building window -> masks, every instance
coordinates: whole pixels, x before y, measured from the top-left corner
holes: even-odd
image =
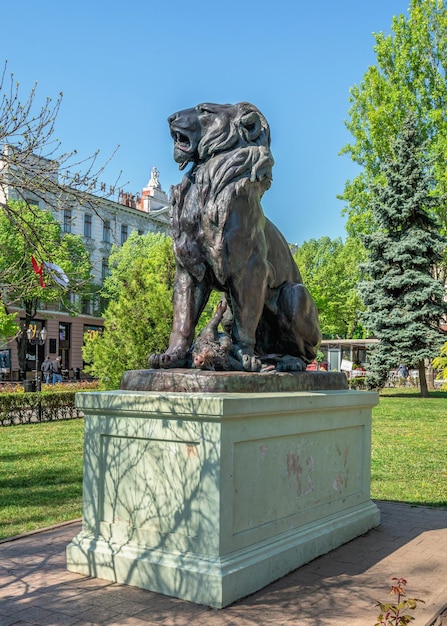
[[[84,236],[90,238],[92,237],[92,215],[90,214],[85,214],[84,217]]]
[[[40,203],[37,199],[29,197],[25,197],[24,200],[27,205],[31,206],[35,206],[39,208],[40,208]]]
[[[84,325],[84,339],[90,340],[94,340],[96,336],[101,335],[103,331],[103,327],[102,326],[92,325]]]
[[[103,330],[102,326],[93,325],[89,325],[85,324],[84,327],[84,345],[89,342],[94,341],[98,336],[102,335]],[[86,362],[83,360],[83,367],[85,366]],[[75,370],[75,378],[77,376]]]
[[[110,221],[108,220],[104,220],[103,227],[103,241],[109,243],[110,243],[111,239],[111,230]]]
[[[122,224],[121,227],[121,245],[123,245],[127,239],[128,237],[128,227],[126,224]]]
[[[64,323],[60,322],[59,325],[59,343],[60,347],[69,348],[70,346],[70,328],[71,324],[69,323]]]
[[[102,265],[101,272],[102,280],[105,280],[109,274],[108,258],[103,258],[102,261]]]
[[[81,313],[87,315],[92,315],[93,311],[93,304],[91,299],[89,298],[83,298],[82,301]]]
[[[63,232],[66,233],[71,233],[72,231],[72,211],[68,209],[64,209],[63,216]]]
[[[65,323],[59,322],[59,353],[62,358],[62,367],[65,372],[63,370],[63,375],[67,377],[70,360],[71,336],[71,323]]]

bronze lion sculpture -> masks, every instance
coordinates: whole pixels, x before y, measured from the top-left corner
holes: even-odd
[[[273,160],[270,150],[270,131],[266,119],[256,107],[246,102],[233,105],[204,104],[172,114],[168,120],[174,144],[174,158],[182,171],[191,162],[191,168],[180,183],[172,188],[171,233],[176,264],[173,325],[166,353],[149,355],[149,366],[155,368],[183,367],[187,364],[198,321],[212,290],[222,291],[228,305],[222,324],[232,343],[232,354],[246,371],[259,371],[265,355],[284,356],[290,370],[303,370],[316,356],[321,337],[316,307],[302,280],[287,243],[277,228],[263,214],[260,199],[271,183]]]

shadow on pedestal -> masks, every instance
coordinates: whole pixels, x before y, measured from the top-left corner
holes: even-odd
[[[379,523],[379,510],[370,500],[371,411],[378,400],[378,394],[347,390],[344,374],[305,372],[298,374],[256,374],[168,371],[126,372],[120,391],[77,394],[77,406],[85,413],[83,528],[66,549],[69,570],[136,586],[221,609],[313,559],[362,534]],[[323,384],[335,386],[322,389]]]

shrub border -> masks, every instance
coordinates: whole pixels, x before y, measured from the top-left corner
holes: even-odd
[[[50,393],[28,392],[19,394],[17,393],[2,393],[0,396],[0,426],[10,426],[24,424],[63,420],[83,417],[83,413],[75,407],[75,391],[66,391],[64,392]]]

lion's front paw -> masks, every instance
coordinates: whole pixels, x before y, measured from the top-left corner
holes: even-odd
[[[261,362],[255,356],[247,354],[243,354],[241,360],[244,371],[253,372],[257,372],[261,370]]]
[[[148,360],[148,365],[150,369],[159,369],[163,367],[162,362],[162,357],[165,355],[156,353],[153,353],[149,355]]]
[[[168,354],[170,353],[166,352],[162,354],[154,353],[150,354],[148,358],[148,362],[149,368],[154,369],[161,369],[180,368],[185,366],[186,362],[186,355],[178,353]]]

